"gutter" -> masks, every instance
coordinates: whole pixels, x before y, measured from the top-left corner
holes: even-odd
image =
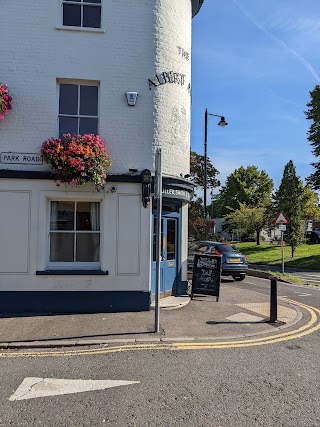
[[[191,0],[192,2],[192,17],[194,17],[200,10],[200,9],[204,2],[204,0]]]

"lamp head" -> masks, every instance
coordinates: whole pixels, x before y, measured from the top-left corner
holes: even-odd
[[[221,116],[221,118],[218,124],[219,126],[224,127],[228,125],[229,124],[225,121],[225,117]]]

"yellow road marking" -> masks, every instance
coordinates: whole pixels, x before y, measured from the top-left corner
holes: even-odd
[[[96,355],[118,353],[130,351],[163,350],[183,350],[212,349],[235,348],[243,347],[258,346],[286,341],[299,338],[312,333],[320,329],[320,325],[318,322],[319,309],[285,298],[280,298],[285,301],[303,308],[310,313],[310,319],[308,323],[294,330],[264,337],[232,341],[217,342],[197,342],[187,343],[183,342],[171,343],[157,343],[133,344],[121,346],[105,347],[100,348],[62,351],[24,352],[17,351],[0,353],[0,357],[53,357],[91,355]]]

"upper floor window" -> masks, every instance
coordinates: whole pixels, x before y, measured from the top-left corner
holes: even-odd
[[[66,133],[77,134],[98,134],[98,85],[67,84],[61,83],[59,90],[59,137]]]
[[[90,28],[101,28],[101,0],[62,0],[63,10],[63,26],[70,26]]]

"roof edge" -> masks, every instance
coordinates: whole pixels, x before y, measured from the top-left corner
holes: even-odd
[[[200,9],[204,2],[204,0],[191,0],[192,2],[192,17],[194,17],[200,10]]]

